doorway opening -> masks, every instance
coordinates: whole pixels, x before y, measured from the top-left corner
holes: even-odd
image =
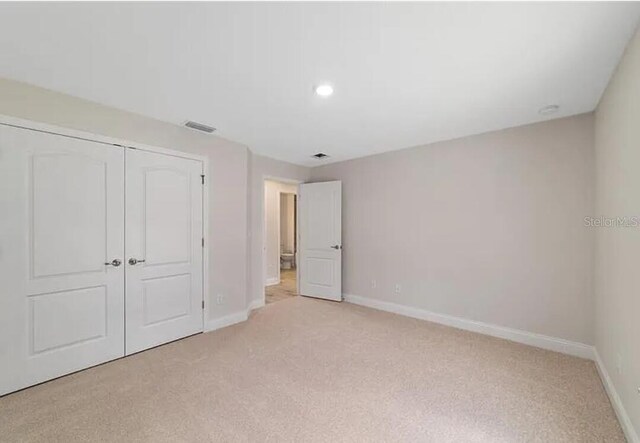
[[[274,180],[265,180],[264,210],[265,214],[264,260],[265,264],[264,280],[265,292],[265,303],[272,303],[289,299],[298,295],[297,273],[298,265],[297,188],[296,184],[281,182]]]

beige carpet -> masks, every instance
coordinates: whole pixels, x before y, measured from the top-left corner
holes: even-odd
[[[288,299],[297,295],[296,269],[291,269],[287,270],[281,269],[281,280],[279,284],[265,287],[265,301],[267,304]]]
[[[296,297],[263,307],[246,322],[211,333],[199,335],[0,398],[0,440],[14,442],[41,441],[152,441],[306,441],[539,442],[610,442],[625,441],[592,362],[353,305]]]

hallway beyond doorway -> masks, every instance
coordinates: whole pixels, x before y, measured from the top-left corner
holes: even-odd
[[[267,304],[272,303],[293,297],[299,295],[297,294],[296,273],[296,269],[287,269],[289,270],[281,269],[281,280],[279,284],[275,285],[267,286],[265,291]]]

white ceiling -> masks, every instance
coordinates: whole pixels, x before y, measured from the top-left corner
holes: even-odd
[[[128,3],[0,4],[0,75],[178,124],[190,119],[217,127],[217,134],[248,145],[256,153],[300,164],[315,165],[591,111],[598,101],[639,19],[640,3],[333,3]],[[319,98],[311,92],[315,84],[328,80],[336,90],[331,98]],[[546,118],[538,114],[539,108],[549,104],[560,104],[560,112]],[[322,162],[309,157],[321,150],[332,157]]]

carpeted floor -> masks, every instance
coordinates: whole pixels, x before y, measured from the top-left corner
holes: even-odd
[[[296,441],[547,442],[619,442],[625,441],[592,362],[354,305],[295,297],[267,306],[254,313],[248,321],[214,332],[195,336],[0,398],[0,440],[9,442],[164,441],[200,442],[209,441]]]
[[[288,269],[290,270],[281,269],[281,280],[279,284],[265,287],[265,301],[267,304],[288,299],[297,295],[296,269]]]

